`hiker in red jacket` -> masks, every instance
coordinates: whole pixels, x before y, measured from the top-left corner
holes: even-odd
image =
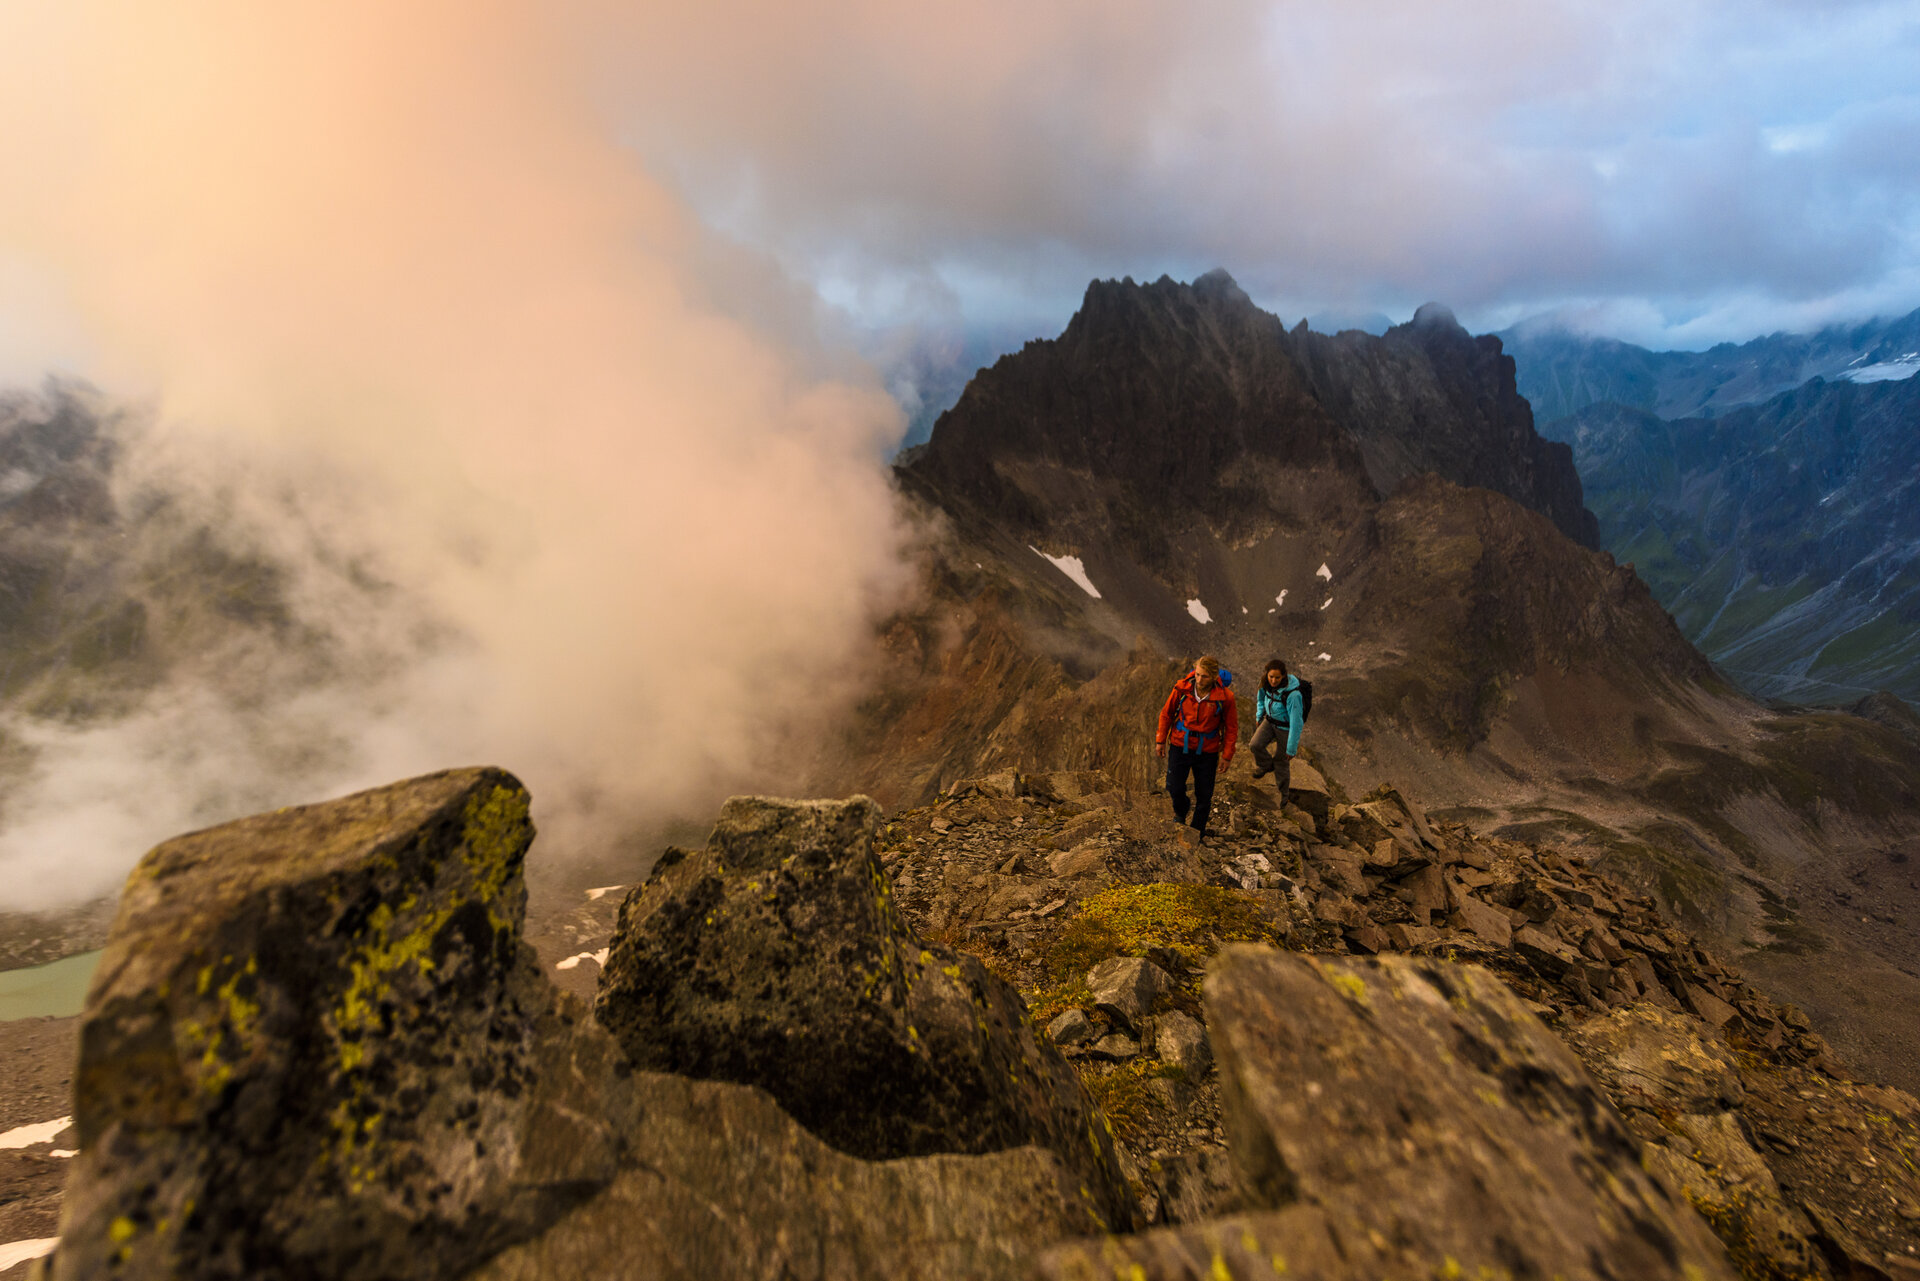
[[[1236,698],[1220,677],[1220,663],[1210,655],[1196,659],[1192,671],[1176,683],[1159,715],[1156,736],[1156,755],[1168,759],[1167,786],[1177,822],[1188,822],[1187,777],[1193,775],[1192,826],[1204,840],[1218,765],[1231,762],[1237,739],[1238,726]]]

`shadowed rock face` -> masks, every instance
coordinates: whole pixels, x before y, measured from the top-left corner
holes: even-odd
[[[596,1002],[596,1015],[638,1067],[764,1087],[796,1119],[839,1149],[874,1160],[954,1151],[979,1153],[1037,1143],[1057,1154],[1110,1225],[1126,1226],[1133,1211],[1102,1120],[1058,1050],[1039,1039],[1016,992],[968,955],[923,943],[900,919],[873,847],[882,823],[877,806],[863,797],[842,803],[730,800],[703,852],[670,852],[624,904]]]
[[[1540,438],[1497,338],[1469,336],[1443,307],[1430,306],[1380,339],[1353,330],[1334,337],[1285,329],[1277,317],[1259,309],[1224,272],[1212,272],[1190,284],[1096,281],[1060,338],[1032,343],[981,372],[937,425],[927,446],[899,465],[908,485],[961,500],[1024,537],[1088,526],[1112,528],[1145,565],[1166,562],[1169,538],[1197,514],[1218,529],[1243,532],[1269,527],[1283,512],[1297,515],[1301,496],[1277,473],[1317,472],[1318,520],[1338,519],[1340,477],[1358,488],[1343,501],[1351,505],[1363,491],[1385,494],[1419,472],[1433,471],[1459,484],[1491,488],[1543,513],[1577,542],[1597,546],[1597,526],[1584,507],[1569,448]]]

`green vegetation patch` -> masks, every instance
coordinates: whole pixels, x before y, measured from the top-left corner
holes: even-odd
[[[1824,647],[1808,669],[1809,676],[1832,676],[1843,680],[1861,668],[1885,670],[1903,665],[1903,660],[1910,660],[1915,648],[1915,628],[1913,623],[1890,611],[1839,636]]]
[[[1138,1144],[1148,1124],[1158,1106],[1150,1083],[1157,1078],[1179,1079],[1185,1076],[1183,1070],[1149,1059],[1141,1058],[1107,1071],[1090,1068],[1082,1068],[1081,1079],[1095,1105],[1106,1115],[1118,1137],[1130,1144]]]
[[[1261,901],[1245,891],[1221,887],[1162,883],[1117,886],[1084,900],[1077,915],[1047,949],[1044,966],[1051,981],[1062,982],[1080,976],[1097,963],[1118,956],[1142,956],[1155,947],[1169,947],[1197,967],[1223,942],[1246,941],[1279,946],[1282,941]]]

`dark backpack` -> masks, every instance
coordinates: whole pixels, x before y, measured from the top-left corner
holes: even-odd
[[[1302,709],[1301,718],[1303,725],[1310,715],[1313,697],[1313,687],[1311,682],[1296,677],[1302,702]]]

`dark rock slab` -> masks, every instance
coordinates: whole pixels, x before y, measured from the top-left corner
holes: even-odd
[[[1170,974],[1151,961],[1140,957],[1126,956],[1108,959],[1093,967],[1085,977],[1086,985],[1098,1008],[1127,1028],[1139,1029],[1156,1004],[1174,988]]]
[[[1219,957],[1204,990],[1231,1150],[1250,1208],[1312,1207],[1321,1211],[1349,1269],[1323,1275],[1526,1275],[1577,1278],[1730,1278],[1722,1247],[1691,1208],[1642,1170],[1637,1142],[1573,1055],[1497,980],[1479,967],[1404,957],[1321,959],[1237,945]]]
[[[454,770],[320,804],[276,811],[174,839],[150,851],[131,874],[82,1018],[74,1107],[80,1142],[51,1278],[454,1277],[509,1242],[531,1236],[615,1173],[613,1140],[602,1121],[536,1087],[572,1054],[560,1000],[519,938],[525,896],[521,861],[532,836],[526,791],[502,770]]]
[[[471,1275],[472,1281],[551,1281],[555,1278],[593,1278],[597,1281],[719,1281],[726,1278],[779,1278],[783,1281],[884,1281],[1028,1278],[1035,1255],[1058,1239],[1099,1231],[1102,1222],[1076,1194],[1054,1155],[1034,1146],[974,1156],[931,1156],[872,1163],[837,1152],[799,1126],[758,1088],[636,1072],[613,1098],[631,1142],[623,1171],[607,1188],[533,1240],[507,1249]]]
[[[1133,1207],[1104,1122],[1066,1061],[1034,1028],[1016,991],[970,956],[924,943],[900,918],[873,846],[882,823],[877,806],[862,796],[846,802],[796,802],[740,797],[728,802],[705,850],[665,856],[624,905],[594,1009],[638,1068],[761,1086],[810,1131],[843,1152],[872,1159],[996,1151],[1034,1143],[1053,1151],[1110,1226],[1129,1225]]]

